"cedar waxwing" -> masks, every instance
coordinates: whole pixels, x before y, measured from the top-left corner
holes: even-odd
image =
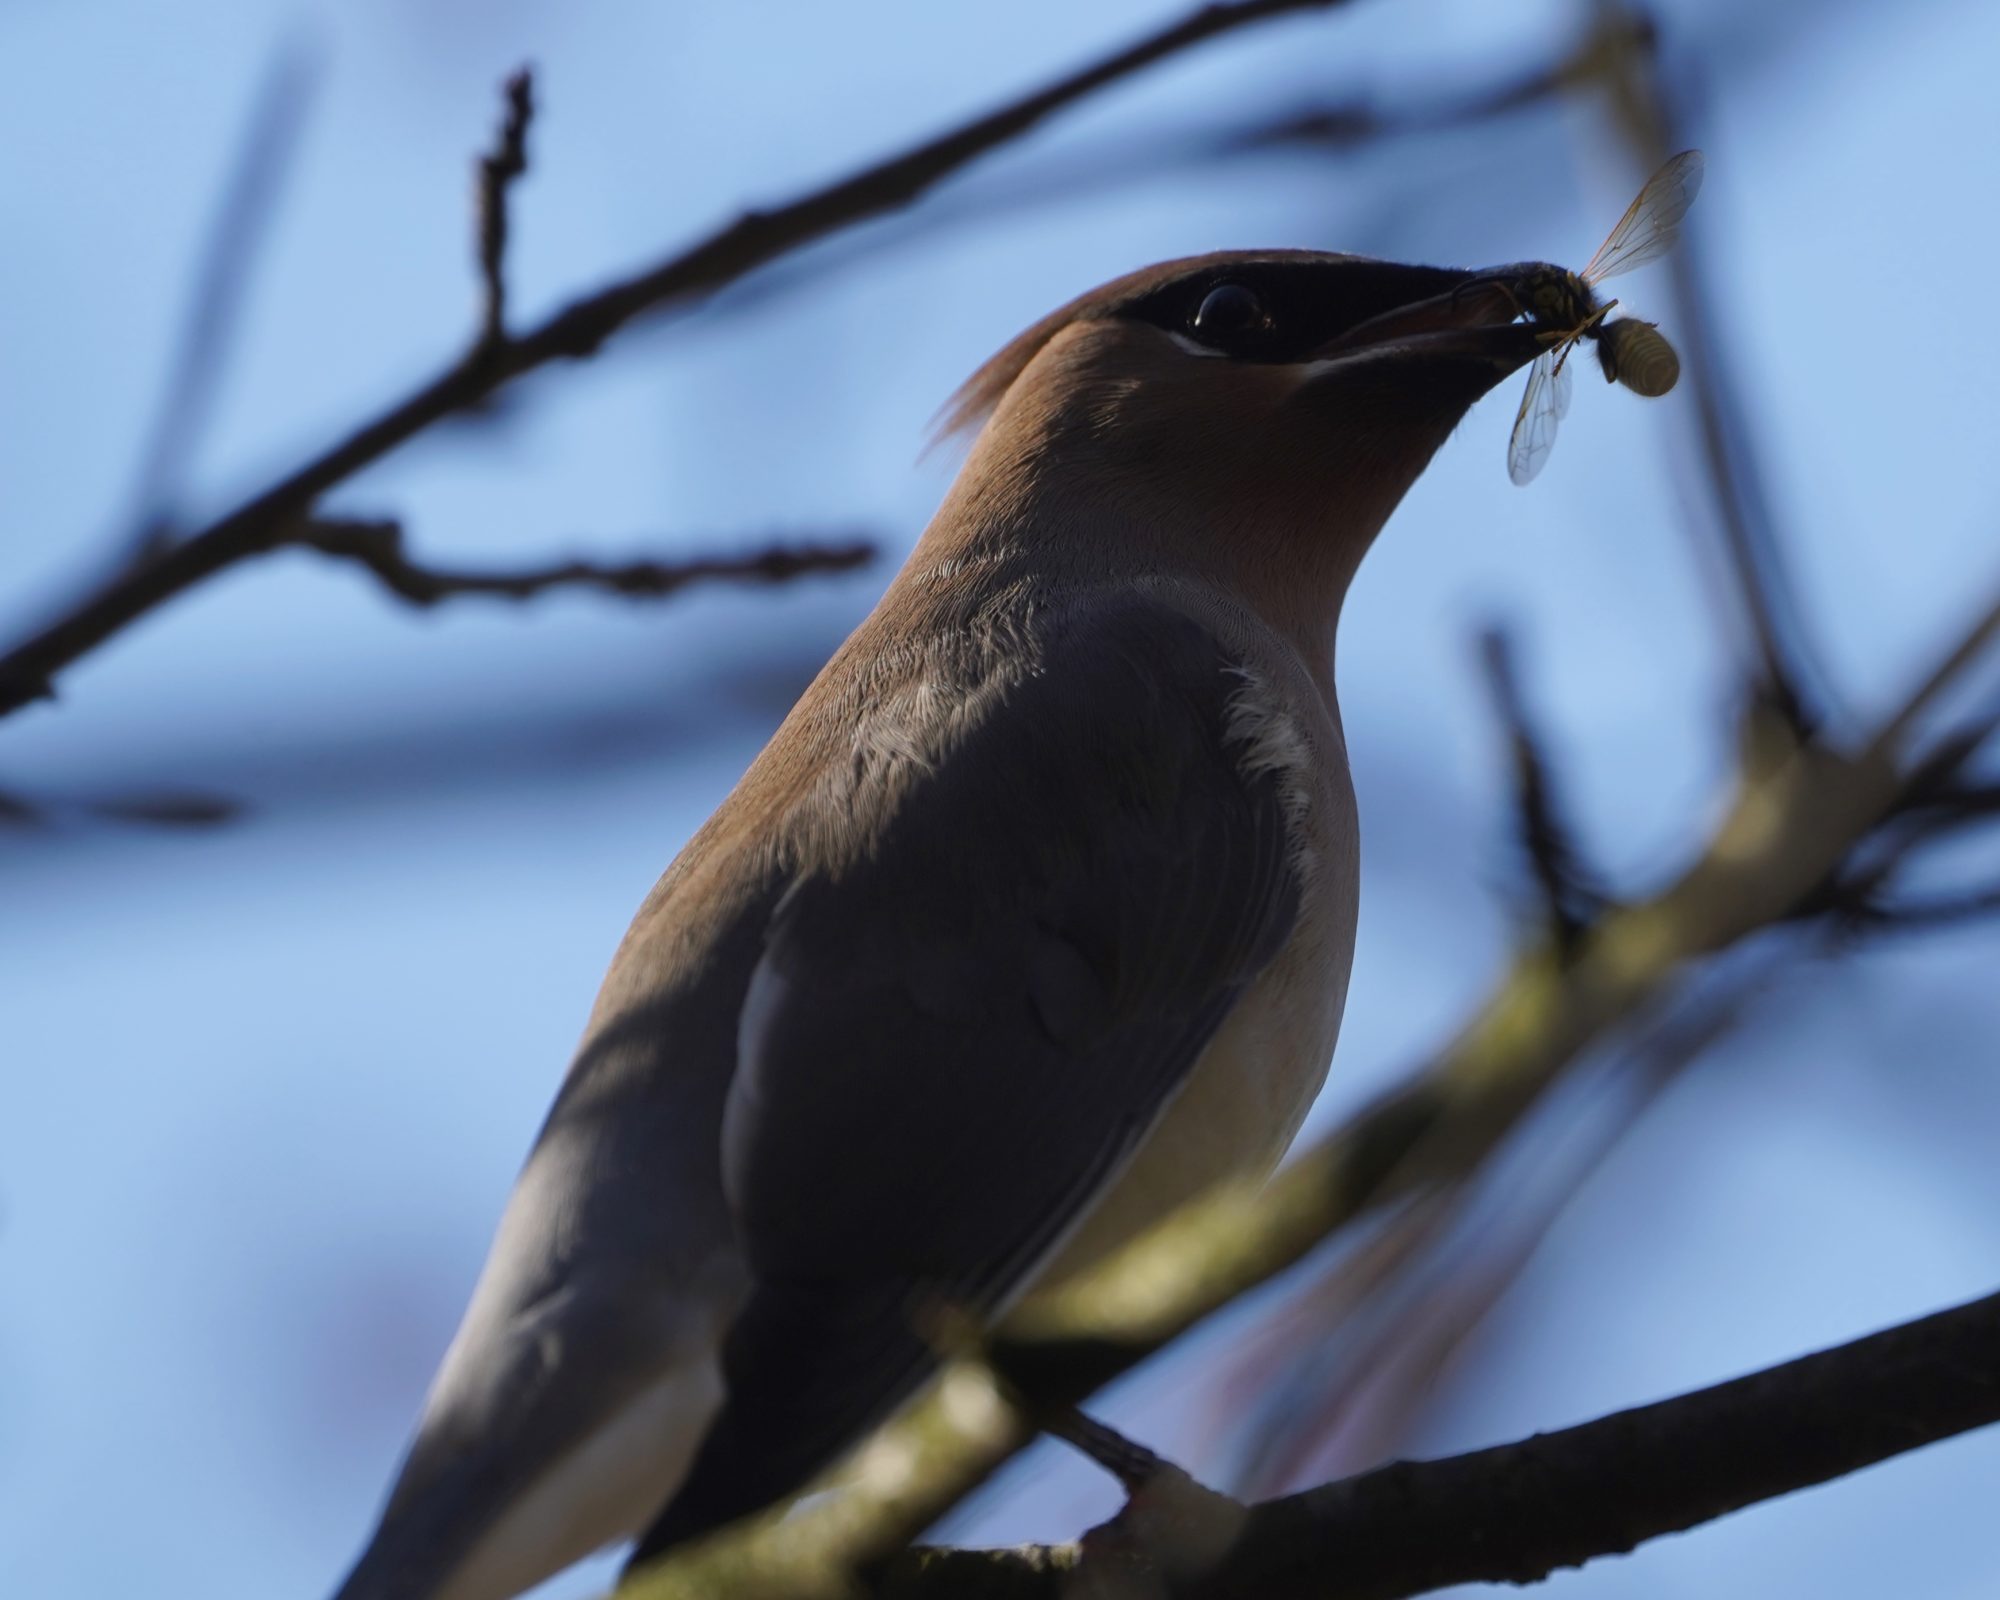
[[[1322,1084],[1342,1015],[1357,915],[1357,817],[1333,683],[1335,624],[1349,580],[1384,521],[1470,405],[1547,343],[1475,274],[1326,254],[1228,252],[1151,267],[1081,297],[1008,344],[959,393],[950,426],[985,422],[962,473],[898,576],[636,914],[524,1171],[381,1519],[338,1600],[503,1600],[602,1546],[640,1536],[647,1555],[791,1495],[915,1391],[932,1367],[925,1312],[945,1303],[990,1320],[1219,1181],[1271,1170]]]

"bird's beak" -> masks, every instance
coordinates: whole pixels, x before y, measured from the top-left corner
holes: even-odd
[[[1463,368],[1483,392],[1535,358],[1547,343],[1538,329],[1519,321],[1520,304],[1504,285],[1488,274],[1409,268],[1414,296],[1375,313],[1348,328],[1315,353],[1315,361],[1336,368],[1387,361]]]

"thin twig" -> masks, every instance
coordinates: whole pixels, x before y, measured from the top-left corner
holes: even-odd
[[[1347,0],[1233,0],[1202,6],[1166,28],[963,126],[773,210],[753,211],[644,273],[575,302],[525,333],[476,347],[415,390],[185,542],[107,582],[41,631],[0,657],[0,716],[53,693],[56,675],[132,622],[228,567],[292,541],[322,495],[447,417],[470,410],[516,379],[559,360],[586,358],[640,314],[692,303],[781,255],[916,199],[945,177],[1097,91],[1224,34],[1282,16],[1337,7]]]
[[[1609,33],[1599,30],[1551,64],[1420,102],[1405,94],[1382,104],[1363,94],[1336,101],[1315,100],[1273,113],[1143,129],[1065,151],[1061,163],[1022,163],[1010,176],[966,187],[896,221],[847,238],[837,250],[817,250],[810,259],[774,268],[715,305],[714,314],[743,314],[808,283],[820,284],[830,270],[846,270],[908,248],[915,239],[970,222],[988,226],[1005,214],[1080,200],[1115,188],[1165,177],[1183,181],[1196,168],[1238,164],[1298,150],[1322,159],[1387,141],[1481,125],[1528,109],[1593,81],[1606,70]],[[1650,49],[1651,23],[1635,20],[1628,24],[1631,37]]]
[[[1884,725],[1876,740],[1876,748],[1886,753],[1896,751],[1906,743],[1918,723],[1965,671],[2000,635],[2000,590],[1996,590],[1993,597],[1971,628],[1958,637]],[[1961,732],[1953,744],[1978,744],[1990,735],[2000,712]]]
[[[1548,1136],[1526,1146],[1495,1173],[1490,1162],[1458,1175],[1413,1207],[1441,1211],[1445,1225],[1392,1262],[1385,1283],[1350,1285],[1344,1263],[1282,1313],[1282,1327],[1253,1357],[1267,1387],[1263,1420],[1239,1450],[1253,1471],[1234,1486],[1239,1493],[1275,1493],[1301,1480],[1310,1465],[1326,1476],[1346,1461],[1366,1467],[1389,1457],[1439,1376],[1457,1359],[1589,1179],[1667,1087],[1741,1021],[1750,1001],[1801,948],[1792,940],[1763,947],[1756,961],[1731,963],[1713,983],[1705,973],[1607,1059],[1600,1070],[1601,1110],[1581,1139]],[[1275,1361],[1297,1368],[1297,1375],[1272,1384],[1268,1371]]]
[[[234,165],[206,236],[179,342],[140,461],[123,524],[121,563],[142,562],[172,540],[175,496],[210,416],[253,271],[297,149],[320,73],[321,55],[296,38],[281,47],[269,62],[244,127]]]
[[[1119,1481],[1129,1492],[1137,1489],[1166,1464],[1157,1454],[1076,1407],[1060,1407],[1038,1418],[1043,1431],[1069,1445]]]
[[[1488,625],[1479,636],[1480,656],[1494,705],[1508,743],[1512,771],[1518,840],[1539,888],[1544,918],[1559,961],[1572,959],[1585,932],[1607,903],[1575,842],[1573,833],[1560,815],[1549,764],[1520,689],[1511,637],[1499,625]]]
[[[1754,695],[1796,732],[1810,731],[1825,713],[1829,686],[1802,620],[1783,539],[1766,490],[1749,410],[1717,329],[1715,279],[1704,255],[1698,220],[1666,259],[1677,317],[1674,329],[1694,400],[1697,442],[1709,482],[1736,613],[1748,631]],[[1669,90],[1658,49],[1639,42],[1650,22],[1642,8],[1622,0],[1598,0],[1597,30],[1606,43],[1603,73],[1613,120],[1647,173],[1692,141],[1681,107]]]
[[[773,545],[747,554],[671,561],[653,559],[607,564],[577,560],[506,572],[452,570],[418,564],[405,556],[403,529],[394,521],[320,519],[313,522],[298,542],[319,553],[358,564],[372,573],[392,594],[416,606],[429,607],[452,598],[476,595],[524,600],[561,587],[592,589],[634,597],[659,598],[704,580],[778,584],[809,574],[851,571],[875,559],[877,545],[860,539],[824,544]]]
[[[1221,138],[1207,153],[1211,156],[1294,148],[1326,151],[1405,134],[1443,131],[1496,119],[1592,85],[1614,67],[1617,57],[1627,50],[1650,52],[1656,45],[1656,30],[1650,18],[1635,14],[1611,20],[1587,33],[1572,51],[1547,65],[1507,77],[1485,88],[1461,92],[1435,103],[1378,108],[1364,99],[1307,106],[1252,125]]]
[[[211,827],[239,819],[247,808],[242,802],[217,794],[194,791],[143,791],[84,799],[37,797],[32,798],[18,791],[0,791],[0,826],[47,827],[78,820],[181,829]]]
[[[527,170],[526,136],[534,113],[532,68],[524,66],[507,79],[503,88],[505,112],[492,149],[478,159],[475,169],[475,212],[478,262],[483,286],[480,341],[483,346],[497,346],[505,341],[506,286],[505,259],[509,233],[509,199],[512,186]]]
[[[1988,884],[1975,889],[1933,895],[1890,898],[1877,894],[1845,911],[1853,920],[1859,930],[1875,935],[1907,931],[1928,931],[1957,927],[1969,922],[1989,919],[2000,912],[2000,884]]]

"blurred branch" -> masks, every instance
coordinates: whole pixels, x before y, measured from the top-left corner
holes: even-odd
[[[1424,1285],[1428,1265],[1448,1254],[1448,1241],[1466,1230],[1476,1191],[1469,1179],[1424,1195],[1391,1216],[1378,1234],[1345,1256],[1225,1357],[1235,1370],[1222,1406],[1244,1435],[1232,1491],[1260,1496],[1279,1493],[1304,1481],[1310,1463],[1324,1456],[1370,1466],[1391,1452],[1377,1441],[1350,1443],[1358,1433],[1397,1434],[1473,1324],[1446,1331],[1455,1318],[1445,1298],[1460,1299],[1481,1281],[1510,1281],[1515,1267],[1483,1252],[1474,1272]]]
[[[413,605],[428,607],[457,596],[482,595],[523,600],[560,587],[585,588],[631,596],[660,597],[701,581],[725,580],[776,585],[809,574],[854,570],[875,558],[876,545],[859,539],[835,544],[773,545],[746,555],[670,561],[646,560],[615,564],[570,561],[509,572],[455,571],[417,564],[405,556],[403,529],[392,520],[320,519],[310,523],[298,542],[324,555],[356,563],[371,572],[390,592]]]
[[[1558,960],[1569,961],[1587,930],[1607,902],[1559,813],[1549,764],[1520,690],[1511,636],[1495,624],[1480,633],[1480,655],[1492,698],[1507,740],[1513,777],[1517,826],[1520,843],[1540,891],[1544,918]]]
[[[1166,28],[932,140],[774,209],[750,212],[653,268],[585,297],[520,335],[483,338],[433,378],[202,531],[116,575],[47,627],[0,656],[0,716],[52,694],[56,675],[140,617],[232,565],[296,542],[320,497],[445,418],[473,410],[513,380],[557,361],[588,358],[636,316],[671,306],[687,306],[760,266],[855,223],[908,204],[951,173],[1027,132],[1061,109],[1147,68],[1227,33],[1284,15],[1334,8],[1347,0],[1228,0],[1200,7]]]
[[[1600,80],[1615,49],[1653,47],[1651,22],[1637,17],[1618,28],[1600,26],[1554,62],[1423,100],[1406,90],[1387,103],[1361,92],[1337,100],[1315,99],[1281,111],[1197,126],[1154,127],[1066,152],[1061,162],[1028,167],[1007,179],[969,187],[888,225],[848,237],[838,249],[760,274],[754,285],[741,285],[715,309],[741,313],[805,285],[822,283],[827,273],[895,253],[928,233],[1092,195],[1161,176],[1183,177],[1196,166],[1234,163],[1292,151],[1323,158],[1402,138],[1487,124]]]
[[[1522,1584],[1841,1476],[2000,1420],[2000,1293],[1719,1385],[1518,1442],[1439,1460],[1400,1463],[1247,1509],[1228,1551],[1196,1574],[1114,1574],[1103,1591],[1086,1587],[1095,1564],[1091,1546],[990,1551],[912,1551],[870,1587],[881,1600],[1012,1600],[1107,1592],[1202,1600],[1255,1596],[1262,1600],[1397,1600],[1468,1582]],[[812,1592],[732,1587],[731,1596]],[[648,1585],[646,1600],[683,1591]]]
[[[1914,931],[1949,927],[1988,917],[2000,911],[2000,885],[1989,885],[1978,889],[1955,894],[1875,900],[1850,914],[1867,931],[1900,929]]]
[[[1517,1280],[1584,1185],[1671,1084],[1737,1025],[1793,951],[1766,947],[1760,960],[1727,963],[1712,983],[1709,972],[1605,1066],[1593,1115],[1539,1116],[1534,1138],[1495,1170],[1491,1161],[1455,1176],[1393,1218],[1374,1248],[1387,1250],[1386,1270],[1369,1271],[1370,1246],[1343,1260],[1290,1305],[1249,1351],[1231,1356],[1244,1372],[1239,1391],[1263,1391],[1241,1458],[1250,1466],[1239,1489],[1264,1495],[1389,1459],[1433,1390]],[[1408,1228],[1433,1215],[1439,1224]]]
[[[1232,1301],[1299,1263],[1340,1227],[1385,1202],[1445,1185],[1483,1159],[1578,1058],[1622,1028],[1648,1017],[1707,959],[1793,920],[1913,796],[1927,795],[1945,776],[1936,747],[1913,748],[1919,714],[1958,677],[2000,626],[1999,599],[1870,738],[1848,748],[1814,737],[1780,749],[1771,736],[1750,741],[1735,797],[1704,852],[1678,879],[1647,900],[1609,907],[1565,963],[1546,944],[1519,952],[1498,988],[1450,1044],[1420,1072],[1283,1169],[1268,1185],[1224,1188],[1171,1217],[1081,1277],[1031,1301],[1007,1319],[989,1350],[992,1366],[1038,1408],[1078,1403]],[[886,1561],[974,1491],[1034,1436],[1023,1414],[960,1367],[868,1445],[852,1479],[826,1508],[754,1521],[651,1569],[639,1593],[651,1600],[700,1590],[700,1581],[783,1568],[790,1595],[841,1592],[825,1587]],[[1949,746],[1959,763],[1975,754],[1978,741],[1955,735]]]
[[[18,791],[0,790],[0,827],[43,828],[77,818],[165,828],[206,828],[238,819],[246,809],[242,803],[219,795],[194,791],[135,792],[83,800],[30,797]]]
[[[137,565],[173,541],[174,496],[210,414],[259,251],[298,145],[319,72],[320,56],[295,39],[280,48],[267,67],[245,126],[233,167],[205,240],[179,342],[140,461],[131,495],[123,560]]]
[[[504,269],[509,227],[508,201],[511,187],[527,170],[526,136],[534,111],[532,70],[524,66],[507,79],[503,88],[506,110],[492,150],[479,158],[476,166],[475,203],[478,261],[483,287],[480,341],[486,347],[505,342],[506,287]]]
[[[1694,395],[1698,448],[1710,485],[1736,610],[1748,632],[1754,667],[1751,677],[1753,692],[1794,730],[1810,730],[1825,713],[1828,688],[1797,602],[1786,549],[1766,490],[1752,414],[1717,328],[1715,276],[1703,247],[1703,228],[1696,222],[1666,259],[1676,310],[1674,333]],[[1652,26],[1643,9],[1624,0],[1597,0],[1597,29],[1607,43],[1603,73],[1613,123],[1632,149],[1641,172],[1652,172],[1674,152],[1696,142],[1683,109],[1670,91],[1657,48],[1638,46],[1634,29]]]
[[[1633,13],[1607,19],[1584,36],[1573,50],[1547,65],[1426,106],[1380,108],[1363,99],[1300,108],[1235,132],[1216,142],[1208,154],[1229,155],[1283,148],[1342,149],[1393,136],[1449,130],[1495,119],[1599,83],[1628,52],[1650,53],[1656,45],[1656,29],[1650,17]]]

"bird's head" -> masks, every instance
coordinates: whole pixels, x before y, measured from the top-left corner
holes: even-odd
[[[1206,569],[1262,604],[1297,603],[1329,617],[1378,529],[1473,402],[1540,352],[1541,341],[1487,275],[1307,251],[1223,252],[1160,264],[1111,281],[1044,318],[996,354],[961,389],[944,416],[948,432],[984,424],[940,526],[949,533],[1038,539],[1046,559],[1113,559],[1171,570]]]

